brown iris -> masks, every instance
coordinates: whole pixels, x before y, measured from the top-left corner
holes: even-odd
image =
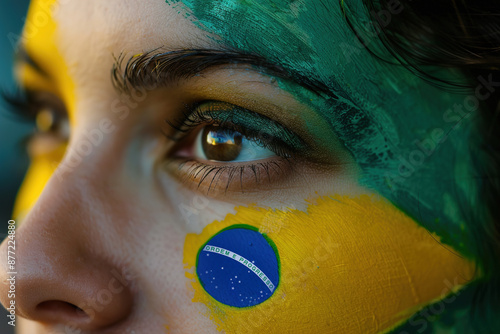
[[[242,149],[242,142],[243,136],[239,132],[227,129],[225,129],[212,125],[211,126],[207,126],[203,129],[202,138],[202,147],[205,155],[208,160],[225,161],[230,161],[234,160],[239,156]]]

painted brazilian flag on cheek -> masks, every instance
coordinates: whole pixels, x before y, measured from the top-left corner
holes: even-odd
[[[194,294],[193,301],[205,304],[210,312],[209,316],[222,331],[239,333],[254,332],[284,333],[329,332],[334,328],[343,333],[376,333],[393,328],[411,317],[414,312],[431,301],[445,297],[462,286],[472,275],[473,265],[436,242],[437,236],[433,235],[384,199],[374,196],[363,195],[359,197],[329,196],[317,199],[305,211],[297,210],[282,211],[253,207],[238,207],[235,214],[229,214],[224,220],[211,223],[199,234],[187,234],[184,247],[184,261]],[[375,318],[366,316],[375,314]]]
[[[253,226],[233,226],[222,231],[209,240],[202,248],[199,253],[196,268],[197,274],[202,285],[208,294],[218,301],[229,306],[244,307],[258,305],[271,297],[279,283],[279,258],[269,239],[260,233]]]

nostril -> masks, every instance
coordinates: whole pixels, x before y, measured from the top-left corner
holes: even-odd
[[[36,311],[42,314],[46,317],[53,318],[57,317],[58,318],[62,317],[66,319],[71,321],[75,321],[79,323],[83,323],[88,322],[91,320],[89,316],[85,311],[73,304],[62,301],[53,300],[49,301],[45,301],[41,303],[36,306]]]

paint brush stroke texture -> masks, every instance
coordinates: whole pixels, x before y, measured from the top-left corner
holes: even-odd
[[[414,218],[429,230],[437,233],[443,242],[453,246],[464,254],[472,255],[462,213],[471,209],[472,198],[476,198],[477,191],[472,183],[468,153],[471,124],[465,117],[472,108],[464,95],[445,92],[424,82],[402,68],[380,62],[363,49],[353,50],[354,35],[347,27],[338,1],[293,1],[275,0],[262,2],[233,0],[223,1],[205,1],[187,0],[182,2],[166,1],[211,35],[219,35],[221,44],[249,52],[259,54],[293,72],[315,79],[328,85],[332,93],[330,97],[319,97],[289,83],[281,83],[300,100],[309,104],[325,118],[363,169],[362,184],[376,190]],[[360,8],[358,15],[361,22],[368,19]],[[442,75],[459,77],[451,71]]]
[[[310,204],[306,212],[295,210],[288,212],[258,208],[239,207],[235,215],[229,215],[222,221],[209,224],[201,234],[188,234],[184,249],[184,259],[194,292],[194,301],[205,303],[210,309],[209,315],[221,330],[228,332],[247,333],[267,332],[272,333],[377,333],[388,330],[406,320],[420,308],[432,301],[443,298],[452,291],[456,291],[472,277],[473,265],[440,244],[437,239],[386,200],[366,195],[354,198],[337,195],[318,199]],[[280,283],[272,296],[262,303],[253,307],[242,308],[232,307],[218,302],[205,292],[194,272],[198,251],[206,242],[223,229],[237,224],[245,224],[253,226],[273,240],[280,255],[281,268]]]

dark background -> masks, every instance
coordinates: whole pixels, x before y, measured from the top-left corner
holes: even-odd
[[[28,165],[28,159],[22,144],[22,139],[28,135],[32,129],[31,125],[19,123],[7,112],[3,100],[0,103],[0,239],[3,239],[6,235],[8,221],[11,217],[13,205],[15,197]],[[15,35],[19,36],[23,26],[29,2],[28,0],[0,0],[0,90],[6,90],[11,91],[16,88],[13,81],[12,66],[13,56],[15,45],[8,39]],[[0,334],[9,334],[13,333],[13,328],[7,324],[8,320],[6,311],[0,306]]]

